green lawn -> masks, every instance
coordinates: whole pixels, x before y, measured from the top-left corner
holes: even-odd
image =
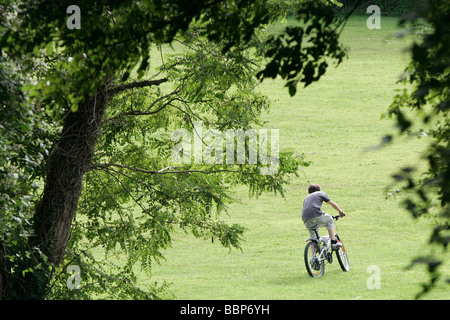
[[[178,299],[412,299],[429,276],[422,265],[409,270],[404,269],[416,255],[427,254],[430,249],[426,243],[431,230],[427,219],[414,220],[399,205],[401,194],[386,198],[386,188],[391,181],[390,175],[405,165],[423,166],[420,160],[420,154],[427,142],[426,138],[422,139],[403,137],[390,146],[377,150],[371,147],[378,145],[385,134],[394,132],[393,121],[379,119],[392,101],[398,77],[408,61],[408,55],[403,51],[409,41],[395,38],[396,18],[382,17],[382,30],[370,30],[366,28],[366,17],[353,17],[348,23],[342,35],[342,41],[349,49],[349,58],[337,68],[330,68],[324,78],[304,90],[299,88],[295,97],[291,98],[281,79],[263,82],[259,90],[272,98],[273,102],[270,113],[263,115],[267,122],[266,129],[280,129],[280,149],[306,155],[311,162],[288,187],[285,199],[268,193],[257,199],[249,199],[246,188],[236,188],[236,194],[242,203],[232,205],[225,220],[239,223],[248,228],[243,245],[243,251],[224,249],[219,243],[195,238],[182,232],[174,235],[173,247],[165,251],[166,261],[153,267],[154,276],[148,280],[142,272],[142,284],[155,281],[172,283],[169,291]],[[309,182],[318,182],[326,193],[348,213],[347,217],[336,224],[348,250],[351,268],[348,273],[342,272],[336,260],[326,268],[324,277],[316,279],[309,278],[303,263],[303,251],[308,233],[301,220],[301,206]],[[370,266],[377,266],[380,271],[381,288],[369,290],[366,281],[372,275],[366,272]],[[437,289],[425,298],[450,299],[450,294],[445,284],[440,283]],[[325,210],[334,214],[333,209],[325,204]],[[449,267],[442,271],[448,276]]]

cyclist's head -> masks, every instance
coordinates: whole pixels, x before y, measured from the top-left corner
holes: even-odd
[[[310,194],[314,192],[322,190],[321,189],[321,188],[319,184],[310,184],[308,188],[308,193]]]

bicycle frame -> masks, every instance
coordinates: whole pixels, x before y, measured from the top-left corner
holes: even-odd
[[[308,238],[305,242],[311,241],[317,243],[320,249],[319,258],[318,256],[319,261],[326,261],[330,263],[332,262],[332,259],[330,254],[329,256],[331,245],[331,240],[329,236],[330,235],[324,235],[326,236],[319,237],[319,235],[316,228],[313,229],[315,233],[317,238]],[[311,249],[314,250],[313,246]]]
[[[314,243],[314,245],[308,244],[307,245],[304,256],[305,258],[305,262],[309,275],[313,277],[322,276],[324,272],[324,268],[327,261],[330,265],[333,261],[333,252],[336,252],[336,256],[338,261],[341,268],[344,272],[349,270],[348,257],[340,238],[336,232],[335,234],[336,238],[341,244],[341,248],[335,251],[331,249],[331,239],[329,235],[325,235],[319,238],[318,225],[316,225],[309,228],[309,229],[314,231],[316,238],[311,237],[306,240],[306,242]],[[333,216],[333,219],[338,220],[341,216]],[[315,262],[309,257],[315,257],[317,262]],[[307,250],[310,250],[312,255],[310,256]],[[319,275],[317,275],[316,271],[320,270]],[[320,267],[316,264],[317,263],[322,266]],[[315,269],[311,270],[311,266]],[[312,266],[313,262],[315,266]]]

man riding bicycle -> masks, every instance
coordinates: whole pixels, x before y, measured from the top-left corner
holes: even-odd
[[[302,219],[310,234],[310,238],[317,239],[316,232],[318,233],[318,227],[326,227],[328,231],[331,241],[331,246],[332,250],[338,250],[343,245],[336,240],[334,229],[334,219],[328,214],[323,212],[321,208],[324,201],[332,206],[336,210],[338,211],[341,218],[345,216],[345,214],[336,203],[332,201],[326,193],[322,191],[320,185],[316,184],[310,184],[308,188],[308,194],[304,199],[302,211]]]

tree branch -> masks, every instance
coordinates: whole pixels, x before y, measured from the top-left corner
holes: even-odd
[[[120,179],[113,174],[107,170],[105,170],[108,174],[112,176],[122,187],[133,200],[136,204],[140,206],[144,213],[145,212],[146,212],[153,217],[154,217],[153,215],[149,213],[147,209],[137,200],[135,198],[125,185],[124,185]]]
[[[212,170],[208,171],[202,170],[172,170],[174,169],[178,169],[181,167],[168,167],[158,170],[148,170],[140,168],[133,167],[126,165],[114,163],[107,163],[105,164],[93,164],[92,167],[95,168],[95,167],[102,168],[115,167],[128,169],[134,171],[140,172],[148,174],[168,174],[191,173],[198,173],[209,174],[223,172],[229,172],[238,173],[241,171],[236,170],[224,169]]]
[[[121,116],[126,116],[130,115],[135,116],[145,115],[149,115],[157,113],[166,107],[171,104],[171,102],[176,99],[174,98],[173,98],[167,102],[165,102],[163,106],[156,110],[152,111],[151,110],[156,104],[164,99],[169,97],[173,95],[176,95],[181,92],[182,89],[178,89],[166,95],[165,95],[158,98],[154,101],[152,103],[146,110],[134,110],[126,112],[121,113],[113,117],[107,119],[107,121],[112,121]]]
[[[138,88],[150,86],[156,86],[168,81],[168,79],[166,78],[163,78],[155,80],[150,80],[138,81],[120,85],[118,85],[114,87],[108,91],[109,96],[113,96],[123,91],[134,88]]]

